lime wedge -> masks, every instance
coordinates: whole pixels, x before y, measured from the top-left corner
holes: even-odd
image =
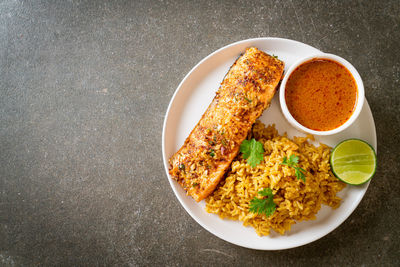
[[[348,139],[338,144],[333,150],[330,160],[332,171],[336,177],[346,183],[353,185],[359,185],[367,182],[374,176],[376,169],[376,155],[374,150],[367,142],[357,139]]]

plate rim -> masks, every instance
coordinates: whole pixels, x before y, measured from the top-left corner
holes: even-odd
[[[279,41],[290,42],[311,48],[315,50],[322,51],[310,45],[294,40],[285,38],[273,37],[261,37],[257,38],[253,38],[237,41],[224,46],[209,54],[198,62],[184,77],[176,88],[169,103],[164,119],[162,133],[162,153],[164,168],[166,172],[169,183],[176,197],[187,213],[199,224],[210,233],[227,242],[238,246],[257,250],[270,251],[283,250],[302,246],[313,242],[329,234],[343,223],[354,211],[360,203],[368,189],[369,185],[371,181],[368,182],[365,189],[362,193],[353,209],[343,219],[343,220],[324,234],[311,239],[303,243],[299,243],[292,246],[288,246],[283,248],[262,248],[253,246],[250,244],[245,245],[235,241],[229,240],[222,235],[215,231],[214,231],[200,220],[189,208],[183,200],[179,197],[169,173],[168,168],[169,165],[165,150],[165,138],[167,122],[172,105],[181,87],[196,69],[204,62],[218,53],[231,47],[244,43],[256,41]],[[370,113],[372,121],[371,122],[374,129],[373,136],[374,142],[373,146],[377,155],[377,139],[375,123],[372,112],[366,98],[364,104]]]

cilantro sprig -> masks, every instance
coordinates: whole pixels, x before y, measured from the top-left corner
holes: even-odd
[[[306,179],[306,175],[305,177],[306,170],[305,170],[302,168],[297,166],[299,159],[299,157],[292,154],[289,158],[289,159],[285,156],[282,163],[279,165],[286,165],[295,169],[295,176],[299,179],[303,180],[305,183]]]
[[[264,189],[258,192],[258,194],[265,198],[260,198],[254,197],[250,202],[250,207],[249,211],[253,213],[264,214],[268,217],[272,215],[275,211],[276,209],[276,205],[273,201],[273,196],[274,196],[271,189],[269,188],[264,188]]]
[[[253,101],[251,99],[246,97],[245,95],[244,98],[244,99],[250,103]]]
[[[262,143],[256,141],[254,138],[250,140],[244,140],[240,146],[240,151],[243,155],[241,156],[245,159],[247,159],[247,163],[252,167],[254,167],[259,164],[263,160],[263,156],[264,150]]]

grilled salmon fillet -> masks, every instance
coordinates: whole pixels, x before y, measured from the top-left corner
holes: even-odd
[[[283,62],[253,47],[247,49],[243,55],[236,60],[222,82],[213,100],[195,127],[185,141],[183,145],[169,160],[170,165],[169,174],[197,201],[201,201],[213,192],[228,169],[232,161],[238,154],[240,145],[247,135],[256,120],[269,105],[276,91],[277,86],[281,79],[284,68]]]

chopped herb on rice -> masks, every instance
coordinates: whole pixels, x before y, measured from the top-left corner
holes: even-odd
[[[340,205],[341,200],[336,194],[346,185],[332,175],[329,164],[330,148],[322,143],[318,148],[306,141],[313,136],[301,137],[296,137],[291,140],[286,135],[280,136],[273,125],[267,127],[257,120],[252,130],[252,135],[257,141],[262,143],[265,149],[264,160],[254,168],[250,167],[246,160],[239,156],[232,162],[231,169],[227,174],[226,179],[222,181],[217,189],[206,200],[206,212],[218,214],[222,218],[242,221],[244,225],[254,227],[258,235],[269,235],[271,228],[282,235],[290,229],[291,225],[299,221],[315,219],[318,212],[323,204],[336,208]],[[273,193],[273,202],[277,205],[274,213],[267,217],[265,213],[254,213],[250,211],[250,202],[263,188],[270,188]],[[297,178],[295,168],[281,164],[285,157],[289,158],[293,154],[300,158],[296,166],[305,170],[306,182]]]

